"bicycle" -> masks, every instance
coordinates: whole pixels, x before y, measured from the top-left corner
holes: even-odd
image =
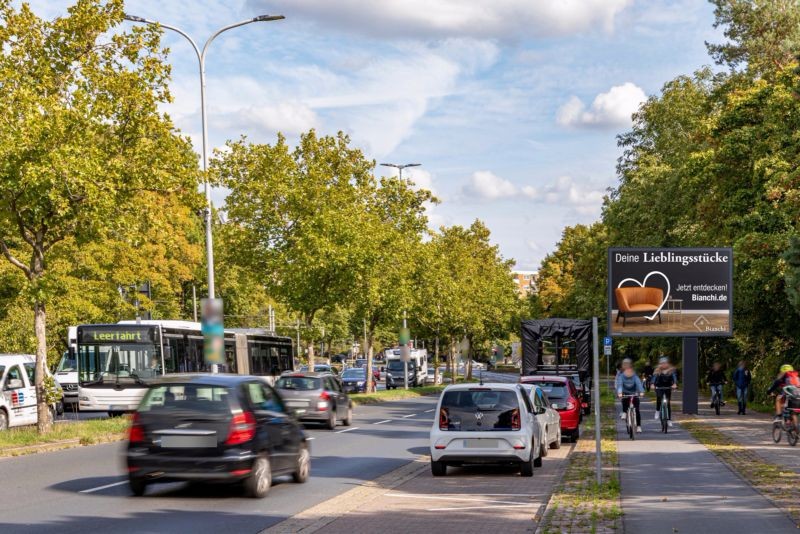
[[[635,441],[636,425],[636,409],[634,404],[633,399],[638,398],[638,395],[623,395],[619,397],[622,401],[626,398],[632,399],[630,400],[628,408],[626,412],[626,428],[630,439]]]
[[[661,402],[659,413],[660,415],[661,429],[663,433],[667,433],[669,426],[669,413],[668,400],[665,395]],[[655,387],[656,395],[658,395],[658,390],[667,391],[672,390],[672,387]]]
[[[789,388],[784,388],[784,392],[786,399],[787,406],[783,410],[781,420],[773,422],[772,436],[775,443],[779,443],[784,431],[787,435],[787,441],[790,446],[796,446],[800,438],[800,429],[798,423],[798,415],[800,412],[800,408],[792,408],[788,407],[789,400],[794,394],[785,390]]]
[[[711,384],[713,391],[711,404],[715,411],[716,415],[720,416],[720,410],[722,405],[722,401],[721,388],[722,384]]]

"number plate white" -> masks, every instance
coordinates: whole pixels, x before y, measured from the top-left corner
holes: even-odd
[[[498,448],[498,440],[494,439],[465,439],[463,443],[463,448]]]
[[[215,432],[214,434],[204,435],[163,435],[161,439],[161,444],[162,448],[213,448],[217,446],[217,440]]]

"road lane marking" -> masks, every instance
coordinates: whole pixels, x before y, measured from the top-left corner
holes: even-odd
[[[423,413],[430,413],[435,411],[435,409],[429,409],[431,410],[427,410]]]
[[[393,421],[390,419],[386,419],[388,420],[385,420],[373,423],[373,424],[377,425],[387,423]]]
[[[314,440],[316,438],[314,437],[308,437],[307,436],[306,441]]]
[[[98,487],[93,488],[79,491],[79,493],[92,493],[106,489],[129,483],[126,479],[125,481],[122,481],[105,485]]]
[[[412,417],[416,415],[419,415],[417,414],[410,414],[402,416],[402,418],[408,418]]]
[[[351,427],[349,428],[337,431],[334,433],[343,433],[359,429],[359,427]]]

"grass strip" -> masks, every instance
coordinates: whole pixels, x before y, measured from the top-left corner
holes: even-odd
[[[444,385],[426,386],[414,388],[404,389],[383,390],[372,393],[363,393],[351,394],[350,397],[354,405],[364,405],[375,404],[437,394],[444,390]]]
[[[595,462],[594,415],[586,418],[583,430],[583,437],[570,456],[562,479],[552,495],[540,523],[537,533],[547,534],[564,533],[580,533],[616,530],[621,528],[620,486],[619,482],[614,403],[614,396],[610,391],[605,390],[601,392],[601,444],[603,473],[601,485],[596,482]]]
[[[778,465],[768,462],[751,450],[743,446],[724,433],[712,427],[700,418],[681,418],[680,423],[690,434],[775,505],[781,509],[800,527],[800,475],[792,471],[788,471]]]
[[[9,429],[0,433],[0,456],[13,456],[48,450],[54,450],[82,445],[87,445],[115,441],[123,439],[129,424],[129,417],[120,417],[116,418],[98,419],[76,422],[58,423],[54,425],[52,431],[46,434],[40,435],[35,426],[29,426]]]

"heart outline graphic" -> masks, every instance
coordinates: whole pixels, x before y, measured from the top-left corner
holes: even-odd
[[[671,285],[669,280],[664,273],[657,271],[652,271],[647,274],[642,283],[633,278],[625,278],[618,284],[617,288],[621,288],[625,282],[631,282],[635,283],[640,287],[646,287],[647,281],[651,275],[659,275],[667,282],[667,290],[661,304],[651,316],[645,316],[646,319],[653,320],[659,314],[669,297],[671,288]]]

